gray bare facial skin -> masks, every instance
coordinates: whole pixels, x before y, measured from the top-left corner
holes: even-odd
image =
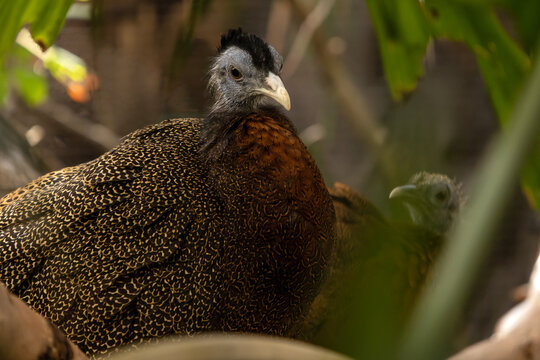
[[[290,106],[289,96],[279,76],[282,65],[282,58],[273,47],[268,46],[273,57],[274,72],[261,70],[254,66],[251,55],[246,51],[233,45],[216,57],[209,71],[210,76],[208,86],[209,90],[215,101],[210,112],[237,111],[252,111],[265,106],[275,106],[276,102],[288,110]]]

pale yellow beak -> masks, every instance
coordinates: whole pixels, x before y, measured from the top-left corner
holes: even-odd
[[[259,88],[255,89],[256,92],[264,95],[268,96],[276,101],[284,107],[288,111],[291,107],[289,94],[285,88],[282,81],[280,77],[270,71],[265,80],[269,88]]]
[[[391,191],[389,195],[389,199],[398,198],[398,197],[405,198],[409,198],[413,197],[416,193],[417,188],[416,186],[411,184],[406,184],[408,185],[403,185],[395,188]]]

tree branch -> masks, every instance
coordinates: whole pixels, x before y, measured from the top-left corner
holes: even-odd
[[[63,333],[50,322],[31,309],[21,300],[9,292],[4,284],[0,283],[0,358],[12,360],[39,360],[43,359],[56,360],[87,360],[88,358],[80,351],[78,347],[71,343]]]
[[[305,19],[300,26],[292,46],[284,63],[282,75],[285,78],[289,78],[296,70],[307,50],[308,46],[315,31],[323,22],[327,17],[333,7],[335,0],[320,0],[317,4],[314,9],[309,12],[305,17]]]
[[[320,67],[324,75],[327,79],[338,100],[349,116],[347,117],[358,134],[365,142],[375,154],[379,154],[384,153],[384,143],[386,130],[377,123],[371,110],[361,91],[352,80],[354,78],[341,59],[328,51],[327,46],[328,42],[328,38],[321,27],[316,27],[312,29],[313,33],[313,45],[320,63]],[[311,12],[300,0],[290,0],[291,5],[294,12],[303,23],[307,22]]]

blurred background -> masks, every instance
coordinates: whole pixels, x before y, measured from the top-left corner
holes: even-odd
[[[0,114],[0,196],[46,172],[91,160],[116,145],[123,136],[136,129],[168,118],[204,115],[207,108],[206,73],[211,58],[216,52],[220,36],[230,28],[240,27],[263,37],[283,55],[285,61],[282,77],[292,101],[290,116],[320,167],[329,186],[337,180],[361,192],[387,214],[401,212],[388,204],[388,193],[393,187],[405,183],[412,174],[420,170],[445,173],[463,183],[465,190],[499,124],[472,51],[461,43],[439,40],[429,43],[424,62],[425,72],[416,89],[399,102],[394,102],[385,79],[376,34],[365,2],[354,0],[257,0],[200,1],[180,0],[96,0],[75,3],[55,44],[81,58],[89,74],[84,82],[75,84],[59,81],[43,69],[43,63],[26,53],[14,54],[8,64],[21,80],[13,83]],[[489,336],[497,319],[512,306],[514,289],[527,281],[537,254],[540,225],[537,214],[530,208],[516,183],[513,198],[497,231],[497,236],[467,307],[463,309],[461,330],[455,341],[456,349]],[[514,31],[506,13],[497,14],[511,35]]]

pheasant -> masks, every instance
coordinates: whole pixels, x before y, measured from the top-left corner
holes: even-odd
[[[317,166],[298,136],[295,127],[279,108],[290,109],[289,96],[279,76],[283,60],[274,48],[255,35],[234,28],[224,35],[209,72],[209,87],[214,103],[206,117],[168,120],[134,132],[123,139],[121,144],[93,161],[49,173],[0,199],[0,279],[18,296],[60,328],[87,354],[101,353],[118,346],[173,334],[193,334],[210,331],[250,332],[288,336],[295,335],[325,275],[335,237],[335,214],[330,197]]]
[[[391,200],[400,200],[408,207],[411,218],[411,223],[400,223],[384,217],[371,202],[344,184],[337,183],[330,190],[337,217],[337,240],[331,263],[331,274],[314,301],[302,328],[301,337],[308,341],[344,352],[359,358],[381,358],[385,351],[392,351],[391,341],[395,340],[425,281],[448,232],[458,215],[462,199],[459,186],[447,176],[422,172],[413,176],[409,184],[395,188],[390,194]]]

